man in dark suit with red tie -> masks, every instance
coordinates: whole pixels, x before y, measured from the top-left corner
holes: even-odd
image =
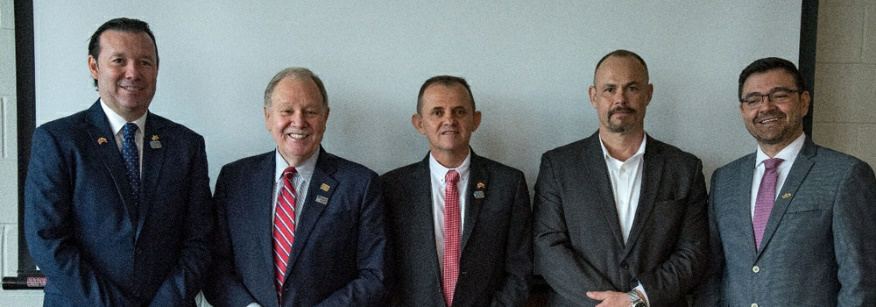
[[[329,113],[326,91],[322,81],[309,70],[302,68],[287,68],[277,74],[268,84],[264,97],[265,124],[276,142],[276,150],[235,161],[223,167],[218,178],[215,193],[218,220],[215,260],[205,291],[208,301],[215,306],[383,306],[387,297],[385,253],[387,244],[385,235],[384,212],[377,174],[363,166],[328,153],[320,146]]]
[[[204,139],[192,130],[148,111],[155,91],[159,60],[154,36],[146,23],[139,20],[118,18],[106,22],[93,34],[89,46],[88,65],[100,97],[89,109],[45,124],[35,130],[25,189],[25,233],[30,254],[47,279],[44,300],[45,306],[193,306],[210,259],[209,241],[213,222]]]
[[[392,306],[521,306],[527,299],[531,270],[530,211],[528,190],[523,172],[475,154],[469,144],[470,136],[480,125],[481,113],[477,110],[468,84],[463,78],[449,76],[437,76],[427,80],[420,89],[416,113],[412,117],[412,125],[430,141],[430,152],[422,161],[391,171],[381,177],[390,224],[393,255],[394,279],[392,290]]]

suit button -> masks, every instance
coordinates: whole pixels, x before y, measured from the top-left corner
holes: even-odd
[[[463,271],[459,273],[462,275],[466,275],[467,273],[467,271]]]
[[[629,266],[628,265],[626,262],[621,262],[620,265],[622,269],[628,269]]]
[[[759,266],[757,266],[755,265],[752,269],[753,272],[755,273],[759,273],[760,271],[760,270]]]

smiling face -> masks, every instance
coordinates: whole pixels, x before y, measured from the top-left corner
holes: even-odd
[[[471,134],[478,128],[481,118],[481,113],[474,110],[469,94],[464,86],[456,83],[448,85],[437,83],[431,85],[424,91],[421,99],[422,107],[418,114],[413,114],[412,123],[421,134],[426,135],[430,143],[430,149],[433,155],[444,165],[453,168],[457,165],[446,165],[445,161],[461,162],[467,156]],[[449,159],[442,162],[442,157]]]
[[[271,104],[264,108],[266,124],[267,128],[271,133],[277,145],[278,150],[290,166],[297,166],[318,150],[325,130],[329,111],[315,82],[310,79],[300,79],[288,77],[278,82],[271,95]]]
[[[762,147],[767,146],[772,146],[780,150],[795,140],[803,131],[802,119],[808,112],[810,97],[808,92],[796,93],[799,89],[792,75],[781,69],[774,69],[765,72],[750,75],[745,81],[742,88],[742,98],[754,95],[763,95],[782,90],[789,90],[793,92],[783,101],[773,101],[768,97],[763,97],[763,101],[757,104],[740,103],[740,110],[746,128]]]
[[[615,133],[626,133],[643,131],[643,125],[646,109],[650,101],[654,86],[648,83],[648,78],[644,66],[631,56],[610,56],[601,63],[594,76],[594,85],[589,88],[589,93],[591,104],[596,110],[599,118],[600,130]]]
[[[145,114],[155,93],[157,75],[158,71],[156,50],[152,40],[146,32],[128,32],[108,30],[101,34],[99,39],[100,51],[97,59],[89,55],[88,64],[91,75],[97,81],[99,95],[105,104],[116,113],[129,121],[135,120]]]

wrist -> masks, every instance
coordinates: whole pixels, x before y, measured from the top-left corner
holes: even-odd
[[[627,292],[627,295],[630,299],[631,303],[630,307],[647,307],[647,305],[645,301],[641,298],[639,293],[635,290],[634,290]]]

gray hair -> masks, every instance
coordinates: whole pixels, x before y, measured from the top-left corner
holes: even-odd
[[[272,78],[268,84],[264,94],[264,107],[270,107],[272,103],[271,98],[273,92],[277,84],[284,79],[289,78],[300,80],[305,80],[309,79],[315,82],[322,97],[324,107],[328,109],[328,102],[326,90],[323,83],[319,77],[307,68],[299,67],[289,67],[280,71]]]

